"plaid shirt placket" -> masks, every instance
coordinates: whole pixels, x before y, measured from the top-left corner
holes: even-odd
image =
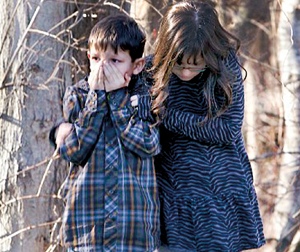
[[[119,223],[121,238],[118,244],[118,251],[152,251],[158,244],[159,222],[158,210],[159,208],[158,197],[152,157],[160,151],[158,129],[150,127],[151,122],[140,118],[135,108],[131,107],[129,96],[126,89],[121,89],[110,93],[107,97],[110,113],[112,120],[118,136],[119,149],[121,158],[119,168],[118,184],[122,189],[119,194]],[[146,110],[150,107],[140,105],[138,109]]]
[[[78,88],[76,92],[71,88],[70,92],[66,92],[66,97],[64,105],[65,118],[74,123],[74,129],[72,133],[66,140],[66,145],[61,148],[61,153],[67,160],[84,165],[88,159],[88,162],[78,176],[77,181],[73,182],[65,215],[65,241],[69,241],[74,246],[83,246],[82,241],[88,242],[94,249],[93,251],[130,251],[151,251],[158,246],[159,225],[158,200],[152,156],[159,151],[157,129],[149,127],[150,122],[146,120],[141,120],[131,106],[128,98],[127,89],[121,89],[105,95],[102,91],[89,91],[86,83],[81,83],[82,89]],[[89,204],[88,198],[95,198],[96,195],[103,197],[104,201],[100,210],[87,212],[88,217],[76,210],[86,207],[79,204]],[[95,226],[95,218],[101,221],[98,226],[77,231],[80,225]],[[104,157],[102,165],[106,168],[102,170],[96,167]],[[88,154],[97,144],[98,153]],[[99,213],[103,211],[103,217],[94,217],[95,212]],[[103,185],[97,187],[92,184],[102,182]],[[85,192],[80,192],[81,188],[85,188]],[[96,199],[95,206],[100,207]],[[95,170],[94,174],[87,169]],[[81,186],[87,183],[91,186]],[[103,173],[102,175],[97,174],[97,171]],[[99,145],[103,146],[99,152]],[[142,107],[138,109],[149,109]],[[83,149],[85,153],[81,153]]]

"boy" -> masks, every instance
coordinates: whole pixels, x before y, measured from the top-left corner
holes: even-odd
[[[67,185],[67,202],[61,231],[63,244],[71,251],[139,251],[143,252],[157,250],[159,243],[159,202],[153,163],[153,156],[160,152],[158,130],[151,126],[153,122],[149,110],[150,100],[142,79],[137,76],[143,69],[146,60],[142,58],[145,42],[145,36],[133,19],[125,15],[109,16],[97,23],[91,31],[88,44],[88,55],[91,70],[88,80],[83,80],[66,90],[63,106],[65,122],[52,130],[62,157],[71,163],[71,167]]]

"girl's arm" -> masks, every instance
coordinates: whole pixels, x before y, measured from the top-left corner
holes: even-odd
[[[153,121],[150,114],[151,101],[149,95],[137,95],[137,107],[130,100],[130,96],[126,88],[112,91],[107,97],[110,110],[110,114],[116,130],[119,137],[126,148],[143,158],[158,154],[160,150],[159,139],[159,133],[157,127],[152,127]]]
[[[204,116],[199,116],[195,114],[174,109],[168,109],[164,122],[165,127],[171,131],[179,133],[201,142],[216,144],[231,144],[241,133],[241,128],[243,123],[244,105],[244,94],[243,83],[240,68],[235,58],[231,57],[229,61],[225,64],[232,70],[236,77],[236,80],[232,84],[232,103],[222,115],[216,118],[207,121],[203,124]]]
[[[106,99],[104,91],[96,90],[86,90],[71,86],[67,88],[64,98],[63,107],[64,117],[65,121],[72,124],[73,126],[71,133],[66,138],[60,149],[60,154],[68,161],[80,165],[84,165],[93,151],[99,135],[102,130],[104,117],[108,112]]]

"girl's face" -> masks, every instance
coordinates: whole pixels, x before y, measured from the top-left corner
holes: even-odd
[[[172,71],[177,77],[183,81],[189,81],[199,74],[205,70],[205,64],[204,60],[201,55],[199,55],[195,58],[194,56],[184,55],[180,63],[175,63],[175,64]]]

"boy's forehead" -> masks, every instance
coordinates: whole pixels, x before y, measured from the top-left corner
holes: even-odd
[[[89,51],[92,55],[92,53],[98,54],[96,53],[101,53],[103,52],[115,55],[120,54],[129,54],[129,50],[123,50],[119,45],[116,49],[116,51],[111,45],[107,45],[106,48],[103,48],[98,45],[98,46],[94,44],[90,47]]]
[[[92,51],[96,53],[99,52],[108,52],[106,51],[116,53],[120,50],[122,50],[118,47],[114,48],[110,45],[102,46],[96,43],[95,43],[90,46],[90,51]]]

